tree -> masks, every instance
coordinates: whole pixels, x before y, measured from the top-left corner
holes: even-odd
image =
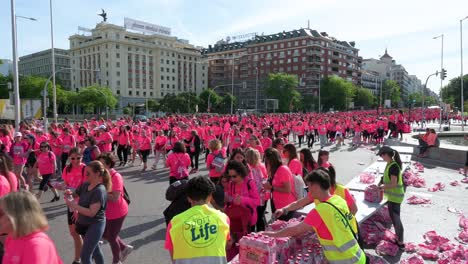
[[[210,100],[209,104],[210,102],[211,109],[210,111],[218,106],[222,100],[222,97],[217,94],[213,89],[208,88],[208,89],[203,90],[198,97],[199,99],[199,112],[203,112],[208,110],[208,97]]]
[[[83,107],[84,111],[87,113],[93,113],[98,107],[105,111],[106,105],[110,109],[114,109],[117,103],[117,98],[113,95],[111,90],[106,87],[102,87],[95,85],[91,86],[80,89],[77,96],[77,104]]]
[[[335,110],[346,110],[353,98],[356,89],[354,84],[339,77],[335,76],[331,76],[326,78],[322,80],[321,85],[321,103],[324,110],[327,110],[331,108]]]
[[[303,96],[301,101],[299,105],[300,105],[299,109],[305,112],[318,111],[318,97],[316,96],[310,95],[306,95],[304,96]]]
[[[155,100],[147,100],[148,108],[148,110],[152,112],[156,112],[160,110],[160,104]]]
[[[397,82],[393,80],[387,80],[383,83],[382,90],[382,95],[383,105],[385,102],[385,100],[391,100],[391,103],[392,107],[398,107],[399,103],[401,100],[401,89]]]
[[[369,109],[373,107],[376,99],[374,95],[368,89],[360,87],[359,86],[356,90],[354,98],[354,103],[355,107],[362,107],[365,109]]]
[[[267,80],[266,85],[265,92],[267,96],[274,99],[278,99],[278,107],[280,112],[289,112],[292,106],[300,100],[300,95],[296,89],[298,85],[298,78],[296,75],[292,75],[284,73],[270,73]]]
[[[458,77],[451,80],[450,80],[449,84],[443,87],[441,93],[443,102],[450,104],[458,108],[462,107],[461,106],[461,79],[462,78]],[[464,92],[463,90],[464,98],[464,102],[466,102],[468,98],[468,74],[463,76],[463,84]]]

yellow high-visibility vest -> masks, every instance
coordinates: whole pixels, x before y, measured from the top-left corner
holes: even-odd
[[[383,183],[386,184],[390,184],[391,182],[390,176],[389,173],[389,168],[394,164],[398,166],[399,170],[398,180],[397,185],[395,188],[388,189],[384,189],[384,193],[388,201],[396,203],[402,203],[404,199],[404,189],[402,177],[402,172],[400,166],[394,161],[390,162],[392,163],[387,164],[387,165],[384,172],[383,179]]]
[[[226,256],[226,241],[229,231],[229,226],[228,217],[223,213],[206,205],[195,206],[176,216],[171,221],[172,227],[170,231],[170,235],[173,243],[173,263],[180,264],[223,264],[227,263]]]
[[[340,184],[336,184],[336,187],[333,194],[337,195],[346,201],[345,189],[347,189],[346,187]],[[358,233],[358,226],[357,221],[355,217],[353,217],[353,218],[350,222],[352,228],[355,233]],[[314,200],[315,206],[316,206],[321,202],[317,199]]]
[[[332,240],[322,238],[317,232],[319,241],[324,250],[325,256],[330,264],[364,264],[366,261],[366,257],[364,251],[359,246],[358,242],[355,238],[348,225],[349,220],[347,222],[340,213],[332,206],[326,203],[320,203],[315,208],[330,232],[332,236]],[[349,219],[354,218],[350,212],[344,199],[334,194],[327,202],[332,204],[344,214]]]

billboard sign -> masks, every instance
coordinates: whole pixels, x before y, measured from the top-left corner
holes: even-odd
[[[151,34],[155,34],[169,36],[171,35],[171,28],[166,27],[149,23],[129,18],[124,18],[124,27],[127,29],[137,31],[142,33]]]

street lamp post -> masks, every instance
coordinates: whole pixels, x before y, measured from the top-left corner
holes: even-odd
[[[218,85],[216,86],[212,89],[211,90],[215,91],[217,88],[236,85],[242,84],[244,83],[238,83],[236,84],[228,84]],[[207,109],[208,107],[207,112],[211,107],[210,101],[211,97],[211,93],[209,93],[208,100]]]
[[[15,0],[11,0],[11,16],[12,38],[12,46],[13,68],[13,84],[14,100],[15,106],[14,110],[15,114],[15,129],[19,132],[19,127],[21,116],[20,106],[19,83],[18,61],[17,40],[17,25],[16,21],[17,17],[23,18],[35,21],[37,19],[21,16],[17,16],[15,10]]]
[[[441,35],[434,37],[433,38],[433,39],[437,39],[441,38],[441,66],[440,70],[441,74],[440,79],[440,93],[441,93],[443,85],[443,62],[444,44],[444,34],[441,34]],[[439,124],[440,122],[439,131],[441,130],[442,122],[442,108],[440,108],[440,117]]]
[[[258,113],[258,84],[259,74],[258,67],[254,68],[256,69],[256,77],[255,94],[255,112]]]
[[[55,73],[56,75],[55,66],[55,61],[54,40],[53,21],[52,0],[49,1],[50,17],[51,38],[51,53],[52,67],[53,95],[53,107],[54,119],[56,123],[58,120],[57,104],[56,83],[56,78]]]
[[[436,76],[438,75],[438,71],[437,71],[434,73],[429,75],[426,80],[425,84],[423,88],[422,95],[422,115],[421,126],[421,130],[423,127],[423,123],[425,120],[425,93],[428,81],[430,77],[435,75]]]
[[[317,112],[321,113],[321,73],[319,72],[318,88],[318,103],[319,111]]]
[[[468,16],[466,16],[466,17],[460,20],[460,56],[461,66],[460,64],[461,70],[460,78],[461,86],[461,115],[462,127],[462,131],[464,131],[464,83],[463,64],[463,31],[462,24],[464,20],[468,19]]]
[[[234,74],[235,62],[235,58],[233,55],[232,60],[232,74],[231,78],[232,76],[231,83],[231,95],[234,96]],[[231,98],[231,116],[233,113],[233,98]]]

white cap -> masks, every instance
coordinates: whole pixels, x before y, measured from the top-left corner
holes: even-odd
[[[20,132],[15,132],[14,137],[22,137],[22,133]]]

